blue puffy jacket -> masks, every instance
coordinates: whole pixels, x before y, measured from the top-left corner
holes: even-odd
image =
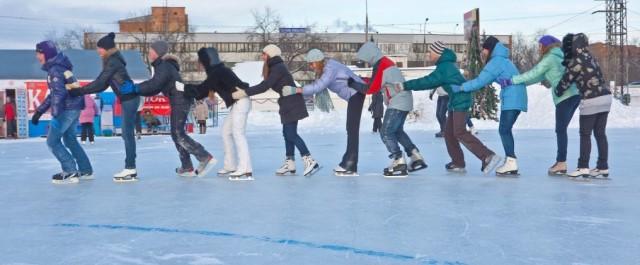
[[[80,110],[84,109],[84,97],[80,96],[74,97],[69,95],[65,85],[76,81],[71,72],[73,67],[68,58],[62,53],[60,53],[47,61],[41,68],[48,73],[47,81],[50,92],[43,103],[37,108],[37,112],[42,113],[46,112],[50,107],[52,116],[56,117],[64,111],[67,110]]]
[[[311,96],[322,91],[323,89],[327,88],[337,94],[341,98],[348,101],[350,97],[357,93],[356,90],[348,86],[348,79],[352,78],[358,82],[363,82],[361,78],[354,73],[351,69],[335,60],[331,59],[326,59],[321,77],[312,83],[308,84],[303,87],[303,96]]]
[[[479,76],[462,84],[463,91],[469,92],[478,90],[494,82],[498,79],[510,79],[514,76],[519,74],[519,72],[513,63],[509,60],[509,49],[505,47],[502,43],[498,43],[495,47],[491,55],[490,59],[481,72]],[[523,83],[502,88],[500,94],[501,110],[518,110],[526,112],[527,111],[528,103],[526,87]]]

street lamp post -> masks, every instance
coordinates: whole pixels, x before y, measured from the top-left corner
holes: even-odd
[[[423,27],[423,52],[425,55],[425,61],[424,66],[426,66],[426,54],[427,50],[426,39],[426,25],[429,19],[430,18],[426,18]]]

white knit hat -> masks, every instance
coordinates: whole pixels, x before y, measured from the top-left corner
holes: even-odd
[[[325,56],[322,51],[321,51],[318,49],[311,49],[306,55],[305,60],[309,63],[316,62],[324,60]]]
[[[263,52],[265,53],[271,58],[282,55],[281,54],[281,49],[277,46],[273,44],[269,44],[263,48]]]

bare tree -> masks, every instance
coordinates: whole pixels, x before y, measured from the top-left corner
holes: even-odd
[[[44,37],[49,40],[53,41],[59,49],[63,50],[70,49],[83,49],[87,48],[87,42],[85,42],[85,33],[94,32],[94,30],[90,27],[80,26],[72,28],[68,28],[61,31],[60,32],[54,29],[46,33]]]
[[[539,60],[538,42],[537,41],[540,37],[546,33],[544,30],[539,30],[533,35],[528,37],[524,35],[520,32],[516,33],[513,37],[512,46],[512,57],[513,61],[516,66],[521,72],[528,71],[536,65]]]

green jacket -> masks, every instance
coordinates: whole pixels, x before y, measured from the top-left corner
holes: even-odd
[[[451,49],[445,49],[442,55],[436,63],[436,69],[430,74],[418,79],[407,81],[403,83],[405,90],[431,90],[441,87],[449,94],[448,111],[455,111],[468,112],[473,103],[473,97],[472,93],[468,92],[454,93],[451,88],[451,85],[459,85],[465,82],[465,80],[456,64],[456,55]]]
[[[512,77],[512,84],[524,84],[528,86],[542,81],[546,79],[551,85],[551,88],[555,88],[560,81],[565,71],[565,68],[562,64],[564,55],[562,51],[559,47],[556,47],[551,50],[543,57],[541,61],[530,70],[528,72]],[[576,85],[574,84],[559,97],[550,89],[555,106],[556,105],[568,98],[579,94]]]

